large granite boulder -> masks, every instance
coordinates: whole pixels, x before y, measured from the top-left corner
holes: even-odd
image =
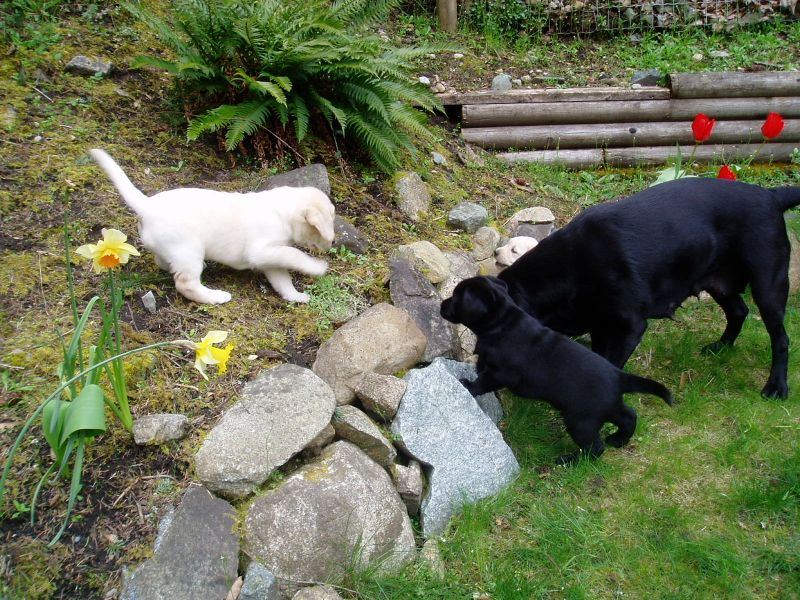
[[[365,373],[375,372],[389,375],[415,365],[422,358],[427,342],[426,337],[406,310],[382,303],[371,307],[341,327],[319,348],[313,370],[316,374],[330,385],[333,390],[338,404],[348,404],[353,400],[355,388]]]
[[[346,441],[338,441],[325,449],[319,459],[302,467],[282,482],[280,486],[257,497],[250,506],[245,521],[247,553],[266,566],[285,587],[292,588],[293,582],[328,581],[341,575],[354,566],[358,569],[372,566],[384,572],[398,568],[414,559],[416,550],[413,532],[405,507],[387,473],[358,448]]]
[[[420,510],[424,537],[440,535],[445,529],[450,518],[465,503],[472,502],[494,495],[510,483],[519,471],[519,466],[511,450],[504,441],[500,432],[471,395],[448,370],[440,359],[425,368],[412,370],[405,376],[408,386],[391,429],[398,438],[397,442],[407,454],[428,467],[428,489]]]
[[[239,541],[234,529],[235,523],[235,512],[232,506],[225,501],[217,498],[200,486],[190,486],[186,491],[178,508],[160,523],[158,536],[155,543],[153,556],[136,569],[125,584],[119,600],[207,600],[211,598],[224,598],[237,576]]]
[[[195,457],[195,466],[198,477],[205,485],[220,495],[234,499],[243,498],[252,492],[266,480],[275,468],[279,467],[316,438],[329,423],[336,404],[334,394],[328,385],[310,370],[292,364],[284,364],[264,371],[244,388],[241,399],[225,412],[221,420],[209,433]]]
[[[503,409],[495,392],[489,392],[475,397],[476,402],[486,415],[496,424],[500,422],[504,415]],[[453,376],[459,380],[465,379],[469,381],[474,381],[477,377],[477,373],[475,365],[451,360],[441,359],[437,361]]]

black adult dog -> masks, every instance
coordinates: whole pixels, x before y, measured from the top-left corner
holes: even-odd
[[[501,273],[499,277],[508,284],[510,295],[521,308],[552,329],[571,336],[591,333],[592,349],[620,368],[624,365],[641,340],[649,318],[670,317],[686,298],[706,290],[724,311],[728,323],[719,340],[705,347],[712,352],[733,344],[749,311],[741,296],[748,284],[771,340],[772,364],[762,395],[784,399],[788,394],[787,374],[788,338],[783,324],[788,293],[788,271],[790,248],[783,218],[783,211],[800,204],[800,187],[769,189],[739,182],[706,178],[687,178],[654,186],[627,198],[587,209],[563,228],[550,235]]]
[[[639,392],[657,395],[671,405],[673,401],[669,391],[660,383],[621,371],[602,357],[567,337],[545,327],[514,304],[503,281],[493,277],[475,277],[457,284],[452,296],[441,303],[441,315],[449,321],[465,325],[476,334],[477,377],[474,381],[462,380],[465,386],[474,396],[505,387],[519,396],[546,401],[560,412],[568,432],[583,454],[597,458],[605,449],[599,432],[604,422],[612,422],[618,429],[605,439],[608,444],[617,447],[627,444],[635,429],[637,417],[635,411],[623,402],[622,393]],[[579,457],[579,453],[561,456],[558,462],[567,463]]]

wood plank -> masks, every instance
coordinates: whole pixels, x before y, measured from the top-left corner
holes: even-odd
[[[446,106],[486,104],[503,104],[561,102],[611,101],[632,100],[668,100],[671,94],[667,88],[653,87],[646,87],[639,89],[629,89],[613,87],[597,87],[595,88],[552,88],[530,89],[514,89],[506,91],[486,90],[463,92],[451,92],[438,94],[440,101]]]
[[[703,145],[698,147],[694,160],[701,163],[712,162],[734,162],[744,160],[758,150],[754,163],[779,162],[790,162],[792,152],[799,144],[787,143],[769,143],[763,146],[758,144],[724,145]],[[657,147],[619,148],[606,150],[604,156],[606,164],[620,167],[664,164],[668,158],[676,157],[676,146],[663,146]],[[694,146],[681,146],[681,153],[685,161],[691,154]]]
[[[758,72],[754,73],[730,72],[679,73],[670,75],[670,84],[673,98],[718,98],[776,96],[800,96],[800,72],[783,71],[785,72]]]
[[[652,146],[683,144],[694,144],[690,121],[670,122],[580,124],[462,128],[462,137],[466,142],[488,149],[559,149],[611,147]],[[762,141],[761,127],[764,121],[726,121],[718,121],[707,144],[731,143],[736,144]],[[777,141],[784,142],[800,142],[800,120],[787,119],[783,130]]]
[[[604,157],[602,149],[574,149],[572,150],[541,150],[535,151],[502,153],[497,155],[500,158],[512,163],[521,162],[532,162],[565,166],[565,167],[578,169],[583,168],[598,167],[603,164]]]
[[[580,102],[466,105],[462,107],[464,127],[482,127],[497,126],[627,122],[691,120],[697,113],[704,113],[713,118],[722,119],[762,119],[770,112],[778,112],[785,118],[800,118],[800,97],[758,97],[752,98],[688,99],[606,102]]]
[[[457,0],[437,0],[437,9],[439,22],[440,26],[444,31],[452,33],[456,32],[457,28]]]

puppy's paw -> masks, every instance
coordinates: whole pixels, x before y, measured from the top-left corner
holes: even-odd
[[[322,276],[327,272],[328,266],[327,262],[323,260],[315,259],[314,260],[307,271],[307,274],[313,276]]]
[[[304,303],[304,304],[309,302],[310,298],[308,294],[299,292],[295,292],[294,294],[290,294],[283,296],[285,300],[290,301],[288,302]]]
[[[719,354],[722,351],[731,345],[719,340],[718,341],[705,345],[702,349],[702,353],[706,354],[715,355]]]
[[[629,437],[627,438],[617,433],[609,434],[605,439],[605,443],[610,446],[617,448],[621,448],[629,443],[630,439]]]
[[[474,396],[475,395],[474,390],[474,382],[468,379],[464,378],[460,378],[459,381],[463,387],[465,387],[468,392],[472,395]]]
[[[768,381],[761,393],[765,398],[784,399],[788,398],[788,385],[784,382],[777,382]]]
[[[213,304],[223,304],[228,302],[232,299],[232,295],[226,291],[220,290],[210,290],[205,301],[206,303]]]
[[[562,455],[557,458],[555,462],[556,466],[567,466],[575,464],[580,461],[581,454],[577,452],[571,453]]]

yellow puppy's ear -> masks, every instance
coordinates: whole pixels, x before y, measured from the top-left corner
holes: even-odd
[[[309,225],[313,226],[320,234],[322,238],[329,242],[333,242],[334,238],[333,219],[331,219],[327,216],[318,208],[313,206],[306,209],[304,216]]]

